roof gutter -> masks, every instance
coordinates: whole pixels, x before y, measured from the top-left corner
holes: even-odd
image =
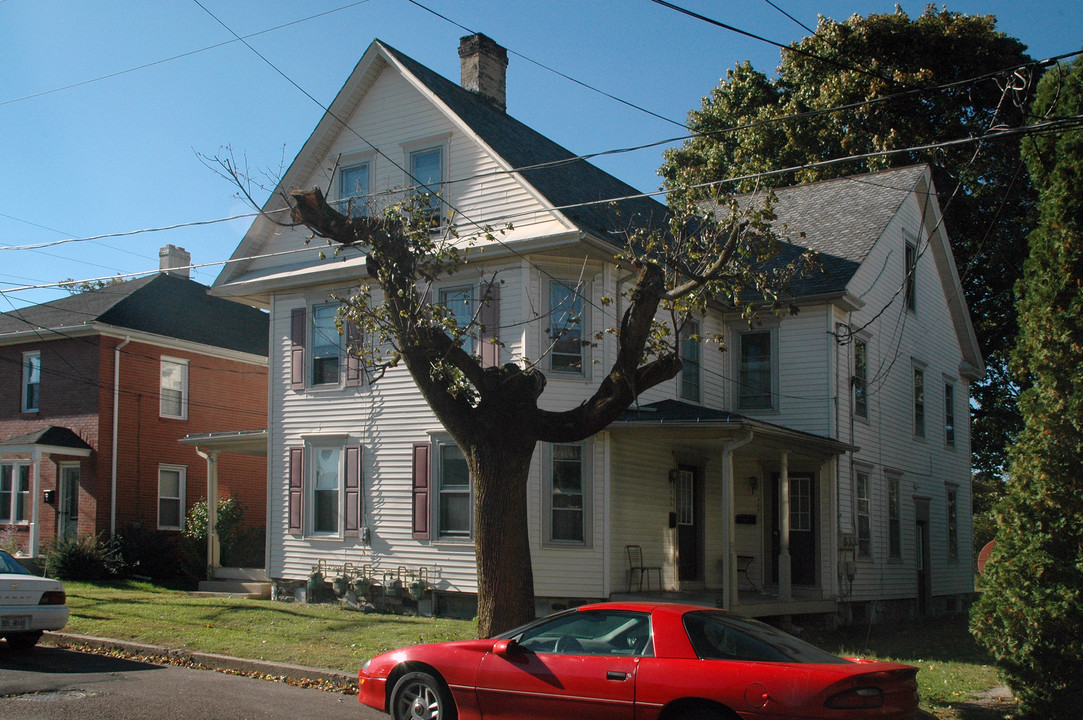
[[[110,539],[114,540],[116,533],[117,503],[118,467],[119,404],[120,394],[120,366],[121,350],[131,342],[130,335],[114,348],[114,383],[112,429],[111,486],[110,511]]]

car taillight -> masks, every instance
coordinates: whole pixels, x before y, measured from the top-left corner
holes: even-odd
[[[47,591],[43,593],[39,601],[39,605],[64,605],[66,602],[66,592],[61,590],[62,591]]]
[[[834,695],[827,700],[825,704],[827,708],[836,709],[866,709],[883,707],[883,692],[877,687],[859,687]]]

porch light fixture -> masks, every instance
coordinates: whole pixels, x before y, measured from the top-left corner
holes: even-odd
[[[748,483],[749,487],[751,493],[755,493],[758,488],[758,479],[755,475],[751,475],[748,479]]]

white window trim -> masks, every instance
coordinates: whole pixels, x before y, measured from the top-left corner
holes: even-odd
[[[703,399],[703,346],[702,337],[693,344],[696,348],[696,356],[693,367],[695,368],[695,384],[696,388],[695,397],[686,397],[684,393],[685,387],[684,383],[685,373],[690,366],[685,362],[677,381],[677,399],[695,403],[701,403]],[[700,335],[700,323],[696,321],[689,321],[685,324],[678,342],[679,351],[682,362],[687,360],[684,350],[685,332],[689,335]]]
[[[36,413],[40,412],[42,373],[42,360],[40,351],[30,351],[22,354],[21,400],[21,411],[25,413]],[[28,406],[28,391],[30,384],[29,368],[31,359],[37,358],[38,367],[37,390],[37,406],[32,408]]]
[[[305,442],[304,501],[304,513],[303,526],[306,530],[305,536],[314,539],[340,539],[344,537],[345,510],[344,503],[345,458],[346,436],[337,435],[306,438]],[[324,449],[335,449],[338,453],[336,476],[336,528],[332,531],[316,531],[315,513],[316,509],[316,474],[318,467],[316,452]]]
[[[552,379],[591,380],[592,354],[591,340],[592,336],[592,284],[589,280],[568,279],[558,274],[543,273],[541,286],[545,288],[544,299],[548,322],[540,323],[542,334],[542,347],[549,355],[547,366]],[[554,344],[552,322],[552,294],[554,285],[561,285],[573,291],[577,288],[582,304],[579,327],[581,346],[581,366],[578,370],[556,369],[553,365],[553,352]]]
[[[159,416],[163,418],[188,420],[190,376],[190,360],[162,355],[160,359],[159,368]],[[176,415],[166,413],[164,406],[165,395],[162,383],[162,371],[166,362],[182,368],[183,376],[181,391],[180,414]]]
[[[182,465],[159,464],[157,478],[156,509],[157,530],[183,531],[186,519],[186,479],[187,467]],[[161,502],[163,498],[168,499],[175,499],[179,501],[179,525],[175,526],[162,524],[161,511]],[[163,471],[177,472],[179,477],[178,482],[179,497],[175,498],[171,496],[166,497],[161,494],[161,476]]]
[[[943,391],[941,396],[944,402],[943,415],[943,439],[945,447],[949,450],[955,450],[958,444],[959,426],[958,414],[956,411],[958,405],[957,396],[958,382],[953,378],[944,375],[943,380]],[[952,391],[951,406],[949,407],[947,395],[947,387],[951,387]],[[951,420],[950,426],[952,431],[950,442],[948,436],[949,416]]]
[[[362,215],[367,216],[371,215],[372,199],[376,195],[375,182],[375,152],[366,152],[340,156],[333,180],[333,188],[334,208],[345,216],[347,208],[345,200],[353,195],[348,196],[342,184],[342,175],[345,170],[364,165],[368,167],[368,196],[363,198],[363,210]]]
[[[912,429],[912,436],[914,440],[924,442],[928,436],[929,424],[929,390],[926,364],[912,359],[911,384],[910,398],[911,402],[910,409]],[[919,434],[917,382],[918,373],[921,374],[922,399],[921,404],[921,425]]]
[[[467,505],[469,509],[468,528],[467,533],[460,533],[448,534],[440,522],[440,501],[443,489],[443,479],[442,448],[457,445],[449,436],[438,436],[432,438],[432,445],[430,475],[432,489],[430,503],[430,523],[432,542],[436,543],[459,544],[472,544],[474,539],[474,486],[473,479],[468,476],[467,490],[468,498]]]
[[[542,490],[543,524],[543,547],[556,548],[576,548],[589,549],[593,547],[593,444],[589,441],[575,443],[546,443],[543,447],[543,477]],[[583,508],[583,542],[578,541],[554,539],[552,519],[553,507],[553,464],[554,458],[553,445],[575,445],[580,447],[581,476]]]
[[[854,355],[851,370],[853,374],[853,387],[852,391],[853,403],[851,416],[862,422],[868,423],[870,415],[870,398],[868,384],[868,372],[871,365],[871,344],[868,336],[861,335],[854,337]],[[861,343],[864,347],[865,357],[864,398],[864,414],[858,413],[857,396],[858,381],[857,370],[857,343]]]
[[[875,556],[873,519],[874,495],[873,491],[874,485],[873,479],[874,475],[871,468],[855,466],[854,471],[853,500],[855,548],[855,558],[861,560],[872,560]],[[868,520],[868,551],[864,552],[861,547],[862,541],[859,519],[863,514]],[[863,513],[860,508],[859,481],[862,476],[865,480],[866,496],[865,500],[868,505]]]
[[[779,322],[764,322],[762,326],[752,329],[743,328],[737,330],[736,345],[737,352],[734,353],[734,386],[735,390],[734,405],[739,412],[744,411],[765,414],[776,414],[781,411],[780,392]],[[741,372],[742,350],[741,343],[744,335],[770,333],[770,364],[770,403],[768,407],[745,407],[742,403],[742,385]]]
[[[338,364],[336,377],[333,381],[317,383],[315,379],[317,332],[316,314],[318,308],[334,308],[336,318],[339,306],[333,302],[314,302],[308,308],[308,314],[309,318],[307,332],[308,349],[306,353],[306,387],[310,390],[339,390],[344,386],[346,357],[345,348],[346,339],[344,335],[338,333],[337,327],[332,328],[337,339],[338,357]]]
[[[447,201],[448,197],[449,166],[450,162],[450,143],[451,133],[449,132],[401,143],[404,184],[407,193],[413,192],[417,186],[412,175],[412,154],[437,149],[441,150],[441,177],[438,184],[441,201],[437,201],[438,205],[437,213],[440,220],[439,225],[443,225],[449,216]]]
[[[903,270],[904,296],[904,306],[907,312],[917,313],[917,295],[918,289],[917,285],[918,275],[917,265],[920,256],[918,239],[914,237],[908,232],[903,231],[904,243],[904,266]],[[913,256],[912,265],[908,260],[908,256],[912,250]]]
[[[29,525],[32,514],[31,504],[33,499],[30,495],[33,491],[32,485],[33,481],[31,474],[30,460],[5,460],[0,464],[11,468],[11,495],[7,509],[9,520],[3,524],[24,527]],[[19,467],[27,467],[28,485],[26,504],[27,519],[16,519],[17,499],[20,493],[18,489],[18,471]]]
[[[453,292],[470,291],[470,307],[471,317],[468,322],[473,322],[478,309],[479,288],[474,284],[450,284],[440,288],[437,292],[438,303],[441,305],[446,305],[446,295]],[[474,354],[477,346],[477,340],[474,336],[476,333],[476,327],[469,333],[462,335],[462,349],[469,354]]]

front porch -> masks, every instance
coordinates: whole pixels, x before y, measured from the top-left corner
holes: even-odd
[[[836,490],[839,457],[853,448],[833,440],[728,413],[665,400],[629,413],[609,430],[607,453],[610,460],[611,517],[621,519],[612,525],[609,548],[609,598],[614,599],[646,599],[687,602],[730,609],[755,617],[835,613],[842,590],[837,571],[846,549],[841,547]]]

